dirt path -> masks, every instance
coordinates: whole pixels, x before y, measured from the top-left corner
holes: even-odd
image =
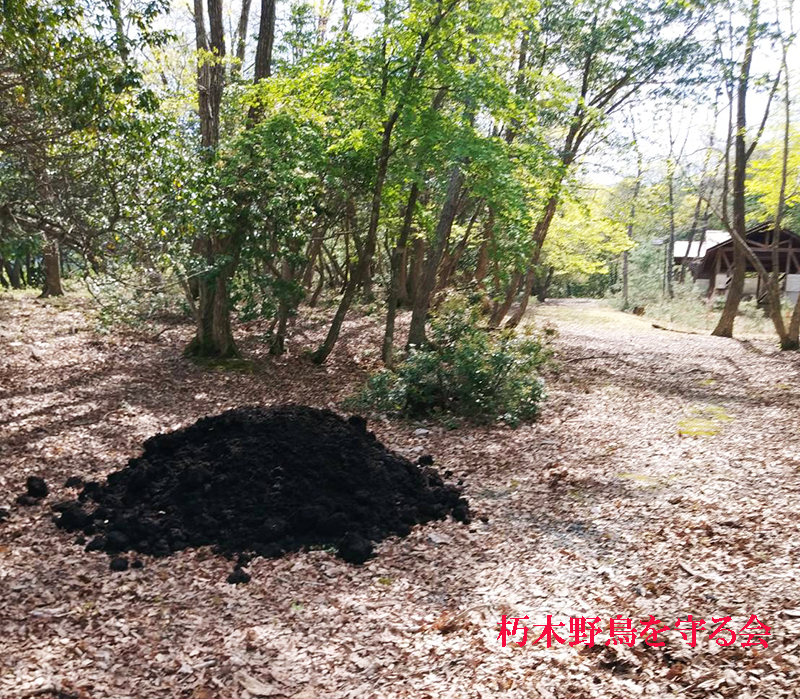
[[[548,379],[550,398],[541,422],[517,429],[479,428],[413,434],[420,425],[384,421],[371,424],[383,442],[410,456],[431,452],[438,468],[461,476],[479,518],[470,528],[448,521],[417,529],[408,538],[382,543],[378,557],[361,568],[350,568],[322,551],[253,562],[249,586],[226,585],[230,564],[205,550],[187,551],[124,573],[110,573],[105,555],[87,553],[51,525],[48,505],[22,508],[12,504],[27,475],[44,474],[53,487],[48,504],[71,494],[62,485],[68,475],[103,476],[137,453],[142,438],[233,405],[293,400],[326,407],[347,395],[378,362],[379,323],[367,317],[350,322],[329,366],[311,369],[296,352],[276,362],[263,361],[256,326],[242,340],[255,362],[234,372],[199,369],[179,358],[190,329],[179,325],[152,341],[137,337],[97,337],[77,308],[0,295],[0,506],[11,507],[10,520],[0,526],[0,696],[19,697],[47,687],[60,688],[62,697],[471,697],[800,697],[800,429],[800,358],[781,355],[762,345],[654,330],[648,322],[589,302],[549,303],[535,309],[536,322],[556,325],[560,370]],[[701,632],[693,649],[671,630],[664,647],[582,646],[531,644],[540,630],[530,629],[526,646],[499,644],[496,627],[501,615],[529,616],[529,625],[585,617],[646,619],[651,615],[671,625],[679,618],[732,616],[737,631],[753,613],[773,629],[768,648],[718,647]],[[309,346],[324,329],[322,316],[300,329]]]

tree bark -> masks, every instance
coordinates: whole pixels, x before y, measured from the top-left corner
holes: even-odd
[[[553,278],[555,269],[554,266],[549,266],[549,267],[546,273],[546,276],[542,283],[539,287],[537,291],[537,299],[540,303],[544,303],[546,299],[549,288]]]
[[[745,50],[737,86],[737,117],[734,138],[734,148],[735,152],[732,193],[733,231],[739,235],[734,235],[734,263],[733,276],[730,283],[722,315],[712,334],[716,336],[733,337],[734,322],[737,315],[744,285],[746,262],[742,246],[746,244],[745,196],[746,192],[746,170],[748,155],[745,142],[746,130],[746,102],[749,78],[758,22],[759,0],[753,0],[751,8],[749,25]]]
[[[12,262],[6,259],[3,263],[8,277],[8,282],[13,289],[21,289],[23,285],[20,272],[21,268],[21,263],[16,260]]]
[[[668,162],[668,192],[669,214],[669,232],[668,243],[666,252],[665,275],[666,287],[667,293],[670,299],[674,299],[673,276],[674,248],[676,234],[675,219],[674,188],[674,163],[671,156]]]
[[[726,300],[722,314],[712,335],[729,338],[733,336],[734,323],[738,312],[738,308],[743,294],[746,264],[744,255],[739,244],[735,242],[734,251],[733,273],[727,292]]]
[[[434,293],[437,294],[445,289],[457,268],[469,241],[472,230],[483,209],[484,203],[481,199],[477,204],[468,224],[463,236],[456,246],[451,254],[447,255],[442,264],[440,271],[439,278]]]
[[[409,267],[409,272],[407,282],[407,298],[412,305],[420,283],[425,256],[426,243],[424,237],[418,236],[413,240],[411,248],[411,261]]]
[[[412,315],[407,345],[421,347],[426,343],[425,329],[431,297],[437,278],[437,273],[442,256],[449,239],[453,224],[458,208],[459,198],[464,180],[462,164],[458,163],[452,169],[447,191],[438,222],[433,245],[430,249],[423,270],[419,286],[415,295],[412,310]]]
[[[399,106],[384,126],[381,149],[379,154],[377,171],[373,192],[369,227],[366,241],[356,269],[350,274],[342,298],[325,339],[318,349],[311,356],[312,361],[317,364],[322,364],[330,354],[334,347],[339,335],[343,323],[355,295],[357,289],[369,267],[377,242],[377,231],[380,215],[382,195],[391,149],[391,136],[396,121],[399,116]]]
[[[484,228],[484,232],[483,239],[479,248],[474,278],[478,288],[484,288],[484,280],[488,272],[489,262],[489,249],[493,234],[494,220],[494,211],[490,205]]]
[[[261,14],[259,28],[259,34],[255,62],[255,71],[254,78],[255,82],[271,77],[271,70],[272,56],[274,44],[275,23],[276,15],[276,0],[262,0],[261,5]]]
[[[196,334],[184,351],[184,355],[208,358],[227,358],[240,356],[233,338],[230,315],[229,281],[234,272],[238,258],[236,232],[225,235],[213,232],[196,240],[196,250],[201,253],[207,270],[196,276],[196,287],[191,282],[185,286],[189,295],[197,293],[197,302],[189,300],[195,310]],[[194,0],[194,13],[196,45],[200,55],[197,71],[198,100],[201,131],[201,144],[207,164],[213,162],[219,141],[220,113],[225,71],[223,60],[226,53],[223,20],[222,0],[208,0],[209,34],[206,33],[202,0]]]
[[[235,73],[241,75],[245,58],[247,34],[249,22],[249,16],[252,0],[242,0],[241,12],[237,29],[237,42],[236,53],[237,63],[234,68]]]
[[[535,248],[534,255],[525,277],[525,282],[520,303],[516,311],[506,324],[506,328],[513,328],[517,326],[525,314],[532,291],[537,266],[540,259],[542,247],[558,205],[560,197],[558,193],[550,196],[543,216],[537,224],[534,233]],[[502,321],[502,317],[499,318],[498,325]],[[560,189],[560,179],[558,185]]]
[[[274,333],[270,347],[270,353],[277,356],[282,355],[285,350],[285,345],[286,333],[291,306],[284,287],[284,290],[280,297],[277,320],[277,326]],[[292,279],[292,270],[288,260],[283,260],[281,266],[281,280],[288,286]]]
[[[58,241],[54,238],[46,238],[43,253],[43,262],[44,282],[41,298],[57,296],[63,296],[63,291],[61,279],[61,267]]]
[[[403,291],[404,281],[401,273],[404,266],[404,258],[413,221],[413,217],[419,194],[418,182],[414,182],[411,188],[401,231],[391,257],[391,275],[390,290],[387,302],[387,315],[382,350],[382,359],[387,368],[391,368],[393,363],[393,347],[396,311],[399,299]]]
[[[500,324],[512,305],[522,278],[522,272],[514,272],[507,287],[504,299],[496,305],[492,312],[488,325],[491,328],[497,328]]]
[[[228,286],[229,273],[223,269],[214,275],[204,274],[200,279],[198,304],[197,331],[195,336],[184,352],[188,356],[221,359],[238,357],[239,353],[233,337],[230,321],[230,308]]]

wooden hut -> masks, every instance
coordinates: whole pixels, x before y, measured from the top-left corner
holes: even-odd
[[[730,282],[733,270],[734,248],[734,240],[730,238],[708,247],[694,266],[694,275],[696,280],[705,280],[708,286],[708,294],[725,293]],[[800,236],[786,229],[781,229],[777,242],[777,261],[780,278],[781,288],[791,301],[795,301],[800,290]],[[772,223],[762,223],[747,230],[746,235],[749,247],[757,257],[768,273],[773,273],[773,248],[776,233]],[[765,292],[764,280],[759,278],[751,262],[747,259],[745,290],[745,294],[755,295],[760,301]]]

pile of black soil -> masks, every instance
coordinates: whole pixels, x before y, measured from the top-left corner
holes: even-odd
[[[457,520],[469,522],[469,508],[456,486],[446,484],[431,466],[431,457],[421,457],[416,464],[385,448],[367,428],[366,420],[356,415],[347,420],[328,410],[291,405],[269,408],[241,408],[198,420],[193,426],[146,440],[143,454],[109,476],[106,483],[88,482],[76,500],[56,504],[58,526],[93,536],[86,549],[103,550],[115,557],[114,569],[124,570],[128,562],[119,556],[130,550],[159,557],[190,547],[213,545],[221,554],[272,557],[311,547],[333,547],[344,560],[360,564],[372,555],[372,545],[390,535],[407,536],[412,526],[451,515]],[[246,582],[247,574],[237,568],[230,582]]]

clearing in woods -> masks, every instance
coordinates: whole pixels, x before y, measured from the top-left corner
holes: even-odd
[[[139,453],[144,438],[234,406],[292,401],[330,408],[354,390],[378,363],[380,322],[363,316],[349,321],[329,365],[314,368],[295,351],[279,359],[261,362],[255,330],[240,341],[251,362],[245,371],[203,369],[179,357],[192,329],[178,324],[152,339],[134,335],[99,336],[91,332],[79,301],[47,303],[22,295],[0,297],[0,428],[2,432],[1,505],[12,511],[0,528],[0,695],[12,697],[61,692],[62,697],[475,697],[764,697],[797,696],[800,636],[800,530],[800,359],[759,341],[745,342],[654,330],[649,322],[590,302],[549,302],[533,310],[534,321],[555,324],[558,366],[548,378],[549,397],[540,422],[517,429],[474,427],[448,431],[431,424],[371,421],[379,440],[411,459],[430,452],[438,469],[462,480],[475,517],[470,527],[449,520],[416,527],[409,537],[381,542],[377,556],[361,567],[349,566],[325,551],[292,554],[276,560],[256,559],[248,568],[253,580],[244,587],[224,583],[231,564],[205,547],[145,561],[144,568],[114,574],[102,552],[86,553],[51,522],[50,504],[76,494],[62,486],[69,475],[100,479]],[[773,629],[768,648],[719,647],[702,632],[692,648],[673,631],[661,635],[665,647],[532,645],[548,615],[557,623],[580,617],[648,619],[652,615],[669,625],[690,615],[706,618],[732,616],[737,631],[752,613]],[[502,615],[530,618],[527,644],[501,646],[496,625]],[[52,491],[43,504],[23,507],[13,503],[29,475],[44,475]],[[326,325],[311,315],[297,331],[313,347]]]

